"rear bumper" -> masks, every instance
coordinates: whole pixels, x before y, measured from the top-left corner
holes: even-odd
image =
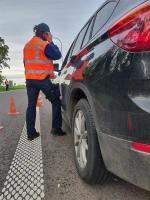
[[[101,150],[105,165],[108,170],[113,173],[125,180],[146,190],[150,191],[150,153],[148,153],[133,149],[132,144],[132,142],[108,135],[103,133],[99,133],[98,136]]]

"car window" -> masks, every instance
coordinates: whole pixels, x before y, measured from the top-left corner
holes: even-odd
[[[116,2],[112,2],[114,1],[110,2],[105,5],[104,6],[104,7],[97,12],[93,28],[92,35],[93,36],[102,28],[110,17],[116,5]]]
[[[67,53],[61,68],[62,70],[68,62],[72,52],[72,50],[74,46],[75,40],[70,47]]]
[[[87,23],[83,29],[81,31],[78,36],[73,50],[72,55],[73,55],[78,52],[76,51],[79,51],[84,37],[86,31],[88,27],[89,23]]]
[[[90,24],[87,31],[85,36],[84,39],[83,44],[82,42],[82,47],[86,45],[88,42],[90,38],[92,28],[94,19],[94,17],[93,17],[90,22]]]

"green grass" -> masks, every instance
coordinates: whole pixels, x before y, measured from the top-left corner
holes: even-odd
[[[10,85],[9,90],[13,90],[26,89],[26,86],[24,85],[19,85],[15,86],[11,86]],[[0,92],[6,91],[5,90],[5,86],[0,86]]]

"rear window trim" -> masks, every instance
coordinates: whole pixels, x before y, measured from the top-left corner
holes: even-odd
[[[83,40],[84,40],[86,34],[90,24],[91,19],[93,19],[93,15],[88,21],[82,28],[76,37],[74,41],[73,47],[72,50],[70,58],[71,56],[72,58],[72,53],[77,40],[79,36],[82,31],[87,25],[89,22],[89,24],[86,30],[83,38],[78,52],[82,49]],[[89,38],[89,40],[90,40],[90,39]],[[75,53],[75,55],[76,55],[76,54]]]
[[[117,5],[120,0],[109,0],[105,2],[104,2],[100,8],[95,12],[85,24],[77,35],[73,42],[73,46],[70,53],[70,58],[73,56],[72,53],[74,49],[74,47],[78,38],[78,37],[81,32],[85,27],[88,23],[89,23],[89,24],[83,38],[79,51],[77,53],[81,51],[84,47],[88,45],[88,44],[95,36],[105,25],[108,21],[112,15],[114,11],[117,6]],[[115,5],[113,10],[110,16],[103,26],[92,36],[92,33],[93,29],[97,14],[101,9],[109,3],[113,2],[117,4]],[[93,19],[90,35],[89,40],[84,46],[82,46],[84,39],[90,25],[90,23],[92,20]]]
[[[92,16],[89,21],[89,25],[87,29],[83,39],[82,42],[80,49],[81,50],[82,49],[90,42],[92,34],[93,26],[95,21],[94,17],[95,19],[95,16]],[[91,24],[92,22],[92,25],[89,38],[88,42],[87,42],[83,45],[84,40],[89,27]]]
[[[103,7],[100,7],[94,15],[94,20],[91,32],[91,36],[90,40],[95,37],[96,34],[104,27],[111,17],[117,5],[119,1],[113,0],[111,0],[106,2],[101,6]],[[92,36],[92,33],[96,18],[98,12],[104,8],[107,4],[112,3],[110,2],[114,2],[116,5],[115,5],[113,10],[111,14],[107,20],[101,28],[99,28],[97,32]]]

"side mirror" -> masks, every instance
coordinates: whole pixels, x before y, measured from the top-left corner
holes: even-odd
[[[59,65],[60,64],[56,63],[54,65],[54,71],[59,72],[62,70],[59,70]]]

